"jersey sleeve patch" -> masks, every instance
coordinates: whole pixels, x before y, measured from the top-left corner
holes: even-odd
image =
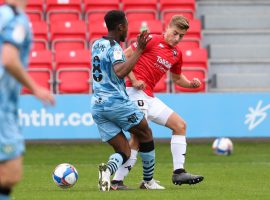
[[[122,51],[119,49],[114,49],[113,54],[114,60],[118,60],[122,59]]]
[[[26,31],[23,25],[18,24],[18,25],[15,26],[12,32],[12,38],[16,43],[20,43],[19,44],[23,42],[26,36]]]

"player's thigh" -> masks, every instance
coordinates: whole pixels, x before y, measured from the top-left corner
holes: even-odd
[[[152,131],[149,126],[147,120],[144,118],[143,118],[140,123],[132,127],[128,130],[130,133],[137,137],[139,142],[148,142],[153,140]]]
[[[170,117],[174,112],[174,111],[159,99],[155,97],[156,98],[153,98],[149,105],[148,112],[148,119],[160,125],[165,126]]]
[[[107,114],[98,110],[92,110],[92,115],[95,122],[99,131],[100,136],[102,141],[105,142],[109,141],[111,139],[116,136],[116,135],[122,131],[120,127],[113,122],[107,119],[106,116]]]
[[[16,183],[20,181],[23,173],[22,162],[23,164],[23,157],[21,156],[18,157],[13,159],[5,161],[0,163],[0,185],[2,185],[6,187],[11,187],[15,185]]]
[[[114,123],[119,127],[125,131],[127,131],[134,126],[138,125],[142,120],[144,118],[144,114],[132,101],[128,101],[124,103],[121,106],[112,108],[112,110],[108,111],[105,117]]]
[[[114,149],[115,152],[120,152],[124,153],[127,157],[130,157],[130,147],[127,139],[123,132],[121,132],[116,135],[116,136],[111,139],[107,141]]]

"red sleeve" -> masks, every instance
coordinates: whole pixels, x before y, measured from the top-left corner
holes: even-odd
[[[150,35],[148,36],[153,38],[147,43],[145,50],[147,50],[151,48],[158,40],[156,36]],[[132,50],[135,51],[137,48],[137,42],[133,42],[131,45]]]
[[[182,52],[180,51],[178,51],[179,55],[179,59],[177,63],[176,63],[171,67],[170,72],[174,73],[175,74],[181,74],[182,62]]]

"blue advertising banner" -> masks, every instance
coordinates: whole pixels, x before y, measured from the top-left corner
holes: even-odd
[[[237,93],[225,93],[221,94],[215,93],[209,93],[207,94],[158,94],[157,97],[159,98],[181,116],[187,122],[187,134],[188,138],[226,137],[270,137],[270,94],[258,93],[249,94],[245,93],[241,94]],[[90,112],[90,95],[60,95],[56,96],[57,103],[55,107],[45,107],[33,97],[29,95],[21,96],[20,106],[18,110],[22,131],[26,139],[100,139],[99,134]],[[171,132],[168,128],[162,127],[153,123],[150,123],[155,138],[170,138]]]

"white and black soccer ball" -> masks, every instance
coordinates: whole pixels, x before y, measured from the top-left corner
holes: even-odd
[[[228,138],[222,137],[223,138],[219,138],[215,139],[212,145],[212,149],[215,151],[213,152],[219,155],[231,155],[233,151],[233,145],[232,141]]]
[[[57,166],[53,172],[52,176],[53,180],[57,186],[58,186],[64,189],[69,188],[73,186],[74,186],[78,179],[78,173],[76,169],[73,165],[66,163],[62,163]]]

